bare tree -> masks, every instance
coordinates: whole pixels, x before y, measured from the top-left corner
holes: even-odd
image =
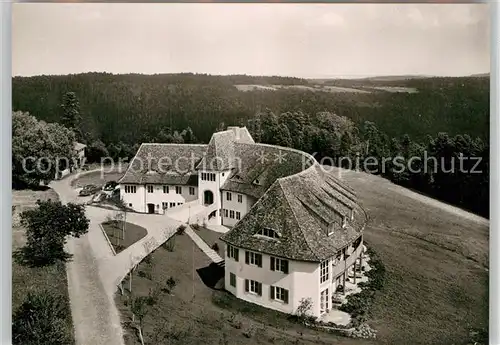
[[[144,345],[143,331],[143,327],[144,319],[148,312],[148,305],[147,300],[149,299],[145,296],[134,297],[132,296],[130,305],[133,316],[133,321],[135,324],[135,316],[138,320],[138,327],[139,337],[142,345]]]

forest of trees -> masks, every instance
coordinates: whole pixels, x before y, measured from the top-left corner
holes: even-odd
[[[374,157],[379,158],[400,156],[406,164],[413,157],[436,156],[439,167],[421,173],[397,172],[393,166],[379,166],[377,173],[395,182],[486,216],[489,208],[488,179],[489,145],[489,77],[431,78],[390,81],[328,81],[323,83],[337,86],[361,88],[368,85],[398,86],[416,88],[418,93],[397,93],[378,91],[368,93],[309,91],[297,89],[259,90],[243,92],[236,89],[234,84],[287,85],[307,85],[310,81],[298,78],[234,76],[216,76],[192,74],[158,75],[115,75],[103,73],[88,73],[79,75],[23,77],[13,78],[13,109],[30,113],[42,121],[62,123],[75,132],[76,138],[88,145],[87,154],[92,161],[104,156],[132,158],[141,142],[206,143],[214,131],[229,125],[247,125],[257,141],[297,148],[316,155],[318,161],[323,157]],[[443,172],[442,166],[447,168],[460,155],[467,157],[482,157],[481,163],[475,169],[484,173]],[[475,166],[475,161],[466,161],[464,171]]]

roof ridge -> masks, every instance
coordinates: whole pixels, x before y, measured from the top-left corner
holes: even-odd
[[[279,185],[284,196],[285,200],[292,212],[293,216],[297,223],[305,243],[309,249],[309,250],[314,256],[317,260],[320,260],[316,253],[308,242],[301,225],[301,222],[297,221],[297,219],[298,219],[293,207],[291,206],[287,193],[284,192],[283,187],[281,184],[284,181],[281,179],[277,179],[277,181]],[[271,188],[272,187],[268,188],[271,189]]]
[[[139,153],[141,149],[144,145],[142,142],[138,149],[132,160],[130,162],[127,168],[127,169],[123,175],[117,182],[118,183],[120,183],[125,177],[129,170],[132,166],[134,161]]]
[[[141,146],[144,145],[156,145],[161,146],[159,145],[170,146],[198,146],[196,147],[209,146],[206,144],[199,144],[181,143],[142,143]]]

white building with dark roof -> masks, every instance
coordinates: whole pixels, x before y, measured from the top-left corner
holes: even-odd
[[[195,214],[189,215],[189,223],[224,225],[231,229],[220,237],[226,243],[225,256],[225,289],[241,299],[287,313],[294,313],[303,299],[311,298],[312,304],[311,315],[319,317],[330,311],[334,292],[341,286],[345,286],[348,271],[362,260],[363,231],[367,218],[353,191],[324,170],[311,155],[294,149],[255,143],[246,127],[230,127],[225,131],[214,133],[208,145],[156,144],[142,144],[123,178],[119,181],[122,199],[135,211],[162,214],[185,204],[197,206]]]

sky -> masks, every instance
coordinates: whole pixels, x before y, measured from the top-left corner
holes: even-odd
[[[12,5],[12,75],[68,74],[85,72],[132,73],[156,74],[185,72],[219,74],[278,75],[311,78],[344,77],[359,77],[381,75],[417,75],[458,76],[490,72],[489,4],[216,4],[210,3],[188,4],[124,4],[100,3],[90,4],[18,3]]]

